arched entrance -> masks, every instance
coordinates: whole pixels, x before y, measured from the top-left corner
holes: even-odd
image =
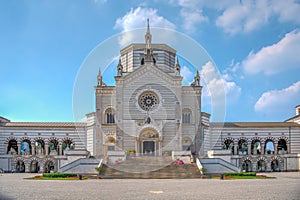
[[[39,164],[37,160],[33,160],[30,164],[30,172],[33,173],[38,173],[39,171]]]
[[[48,160],[45,162],[44,171],[44,172],[48,173],[55,170],[54,162],[52,160]]]
[[[271,163],[271,171],[276,172],[280,172],[281,171],[280,166],[280,164],[278,160],[276,159],[274,159]]]
[[[243,160],[242,166],[242,170],[246,172],[251,172],[252,170],[252,164],[250,160],[245,160],[244,162]]]
[[[16,172],[19,173],[25,173],[25,165],[23,160],[18,160],[16,164]]]
[[[266,170],[266,161],[261,159],[262,160],[258,160],[257,163],[257,171],[261,172],[265,172]]]
[[[148,156],[153,156],[157,155],[157,152],[159,148],[158,142],[159,136],[158,132],[155,129],[151,128],[146,128],[142,130],[140,135],[139,142],[138,147],[139,145],[139,151],[141,155]]]

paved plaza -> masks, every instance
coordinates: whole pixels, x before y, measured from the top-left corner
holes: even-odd
[[[25,180],[22,178],[35,176],[32,174],[0,174],[0,199],[62,199],[66,200],[71,199],[158,199],[300,199],[300,173],[294,172],[288,173],[272,173],[267,175],[277,177],[276,179],[254,180],[230,180],[208,179],[162,179],[158,180],[140,179],[105,179],[94,179],[78,181]]]

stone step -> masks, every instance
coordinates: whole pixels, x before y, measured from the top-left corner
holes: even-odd
[[[104,164],[105,169],[104,173],[100,176],[105,179],[181,179],[196,178],[200,178],[201,175],[196,165],[194,164],[190,164],[178,165],[175,163],[173,163],[169,165],[159,169],[152,171],[148,171],[146,170],[150,169],[145,166],[146,167],[137,171],[126,171],[122,170],[121,165],[118,169],[105,165]]]

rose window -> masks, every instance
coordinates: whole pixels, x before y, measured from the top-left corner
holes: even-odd
[[[146,111],[151,111],[155,109],[159,104],[159,100],[158,95],[151,91],[147,91],[145,92],[144,92],[139,96],[138,101],[140,108],[141,108]]]

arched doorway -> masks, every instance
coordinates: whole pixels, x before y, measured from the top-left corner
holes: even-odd
[[[18,160],[16,164],[16,172],[19,173],[25,173],[25,164],[23,160]]]
[[[271,171],[276,172],[280,172],[281,171],[280,166],[280,164],[278,160],[276,159],[274,159],[271,163]]]
[[[37,160],[33,160],[30,164],[30,172],[33,173],[38,173],[40,168],[39,165],[38,161]]]
[[[45,162],[44,171],[44,172],[48,173],[53,171],[54,173],[55,168],[54,161],[50,160],[48,160]]]
[[[252,164],[250,160],[245,160],[244,162],[243,160],[242,167],[242,171],[247,172],[251,172],[252,170]]]
[[[266,164],[265,160],[258,160],[257,163],[257,170],[260,172],[265,172],[266,170]]]
[[[152,156],[156,155],[156,151],[158,150],[158,140],[159,136],[156,130],[152,128],[147,128],[143,130],[142,131],[140,135],[140,145],[139,143],[140,149],[140,153],[145,156]]]

